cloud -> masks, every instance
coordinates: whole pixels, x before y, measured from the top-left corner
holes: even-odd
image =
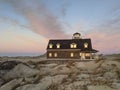
[[[19,0],[21,1],[13,0],[5,0],[5,2],[11,5],[16,13],[23,16],[27,21],[28,22],[28,26],[26,26],[30,29],[29,30],[33,31],[33,32],[43,36],[47,38],[66,38],[69,36],[65,34],[64,29],[64,25],[61,24],[63,23],[59,21],[57,17],[53,15],[54,14],[50,12],[48,8],[47,9],[44,3],[43,3],[39,0]]]
[[[120,53],[120,39],[119,41],[120,37],[120,11],[118,14],[118,11],[117,14],[115,9],[115,12],[111,13],[112,14],[107,17],[110,17],[106,20],[103,20],[102,23],[97,26],[93,28],[92,29],[88,34],[87,32],[87,37],[90,38],[88,37],[92,38],[93,46],[93,47],[97,49],[102,53]],[[120,7],[119,10],[118,9],[117,7],[117,12],[118,10],[119,12],[120,10]],[[113,16],[114,14],[114,18]]]
[[[70,2],[64,2],[61,9],[61,14],[63,17],[66,16],[66,12],[67,12],[69,6],[71,5]]]

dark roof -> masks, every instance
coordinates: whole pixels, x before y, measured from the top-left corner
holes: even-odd
[[[58,39],[56,40],[49,40],[49,42],[47,48],[47,49],[51,50],[49,49],[80,49],[81,51],[85,51],[88,52],[86,51],[90,52],[88,51],[94,52],[92,51],[97,52],[97,50],[92,49],[91,39]],[[77,44],[77,48],[70,48],[70,44],[72,44],[73,43]],[[84,48],[84,43],[88,43],[88,48]],[[53,48],[49,48],[49,44],[52,44],[53,46]],[[60,48],[55,47],[57,46],[55,45],[60,44]]]
[[[77,32],[72,35],[78,34],[81,35],[81,34]]]

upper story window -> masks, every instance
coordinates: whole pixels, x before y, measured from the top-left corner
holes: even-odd
[[[88,43],[84,43],[84,48],[88,48]]]
[[[49,44],[49,48],[53,48],[53,44]]]
[[[58,49],[59,47],[60,49],[60,44],[59,43],[56,45]]]
[[[77,44],[73,43],[69,46],[72,48],[77,48]]]

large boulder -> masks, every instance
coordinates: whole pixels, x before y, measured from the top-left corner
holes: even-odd
[[[19,87],[16,89],[14,90],[47,90],[51,85],[56,84],[61,84],[63,80],[63,79],[67,78],[67,75],[56,75],[58,76],[50,77],[52,76],[47,76],[40,81],[40,83],[36,84],[30,84]]]
[[[5,84],[0,87],[0,90],[12,90],[22,82],[22,79],[15,79],[13,80],[12,80],[9,82]]]
[[[107,86],[101,85],[103,86],[88,86],[88,90],[116,90],[114,89],[113,89]]]
[[[71,72],[71,69],[67,67],[66,67],[65,63],[64,65],[59,65],[52,69],[51,73],[49,74],[53,75],[66,74],[67,74]]]
[[[19,64],[16,66],[11,70],[5,74],[3,78],[6,80],[17,78],[28,77],[30,77],[38,74],[39,72],[39,70],[35,69],[33,69],[23,64]]]
[[[9,70],[13,68],[18,64],[22,62],[14,61],[4,61],[6,62],[1,62],[0,65],[0,70]]]

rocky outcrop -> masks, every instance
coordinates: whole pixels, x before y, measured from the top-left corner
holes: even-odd
[[[16,66],[11,70],[5,74],[3,78],[6,80],[14,79],[15,78],[19,78],[30,77],[38,74],[39,72],[39,70],[35,69],[33,69],[23,64],[19,64]]]

